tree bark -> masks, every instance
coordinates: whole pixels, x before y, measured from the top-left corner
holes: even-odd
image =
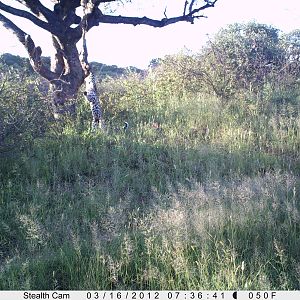
[[[76,41],[70,42],[68,39],[64,40],[52,35],[53,45],[56,51],[54,56],[51,59],[51,71],[57,74],[57,78],[50,81],[50,90],[54,112],[55,118],[62,114],[68,114],[75,115],[75,101],[80,87],[83,83],[86,76],[83,66],[79,58],[79,54],[76,45]]]

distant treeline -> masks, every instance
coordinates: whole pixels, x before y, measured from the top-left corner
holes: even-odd
[[[111,78],[119,77],[129,72],[133,72],[140,73],[144,71],[132,66],[125,68],[119,67],[115,65],[108,65],[96,62],[91,62],[91,66],[93,71],[96,76],[102,79],[106,77],[113,77]],[[31,75],[35,73],[32,67],[28,58],[22,57],[8,53],[0,55],[0,63],[8,66],[14,69],[21,70],[26,74]],[[50,67],[50,57],[41,57],[44,64]]]

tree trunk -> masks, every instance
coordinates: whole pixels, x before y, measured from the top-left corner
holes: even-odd
[[[51,71],[57,74],[57,78],[50,81],[50,90],[54,113],[54,117],[58,119],[63,115],[69,115],[74,116],[76,113],[76,100],[79,88],[85,81],[85,90],[84,94],[87,101],[89,101],[92,115],[92,129],[94,130],[103,128],[102,112],[95,80],[90,68],[87,58],[87,51],[85,39],[85,33],[82,38],[83,40],[83,49],[81,55],[79,54],[76,46],[76,42],[71,42],[67,40],[58,39],[57,37],[53,36],[53,44],[56,50],[55,54],[51,61]]]
[[[53,44],[56,50],[55,55],[51,59],[51,71],[58,75],[58,78],[50,81],[50,94],[55,117],[57,118],[61,115],[70,114],[68,115],[74,116],[76,112],[76,100],[79,88],[82,85],[87,74],[85,67],[80,60],[78,51],[75,42],[71,42],[67,40],[59,40],[57,37],[53,36]]]

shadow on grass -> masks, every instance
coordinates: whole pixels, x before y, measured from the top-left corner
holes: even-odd
[[[138,280],[147,266],[145,237],[135,236],[135,243],[140,250],[135,254],[137,259],[146,258],[143,262],[124,263],[121,267],[113,263],[115,256],[120,256],[121,241],[126,233],[139,226],[138,221],[144,217],[155,203],[156,194],[164,195],[181,187],[190,188],[194,182],[228,181],[246,176],[262,175],[269,170],[275,170],[280,163],[274,157],[251,151],[247,149],[229,153],[226,149],[203,143],[193,148],[182,145],[165,145],[163,140],[156,140],[152,142],[124,134],[99,134],[94,136],[86,135],[66,135],[60,141],[50,140],[37,142],[21,157],[9,162],[12,168],[3,169],[0,199],[2,208],[0,214],[1,247],[0,251],[1,273],[1,289],[32,289],[123,288],[147,288],[147,281]],[[96,251],[98,241],[108,254],[104,257]],[[173,287],[166,282],[164,286],[153,281],[151,288]],[[171,282],[176,277],[170,269],[166,275]],[[114,272],[118,273],[121,269],[125,278],[114,278]],[[192,288],[186,281],[181,288]],[[193,287],[200,286],[199,278]],[[208,288],[203,281],[202,288]],[[155,266],[162,272],[163,267]],[[114,283],[121,282],[121,286]]]

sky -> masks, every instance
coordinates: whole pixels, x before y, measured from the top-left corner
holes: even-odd
[[[162,28],[155,28],[143,25],[138,26],[117,24],[118,25],[102,24],[90,30],[87,37],[89,56],[89,61],[95,61],[111,65],[125,66],[134,66],[145,69],[149,64],[150,60],[154,58],[163,57],[168,54],[173,54],[188,50],[197,53],[209,38],[219,30],[233,23],[242,23],[253,21],[271,25],[285,32],[289,32],[296,29],[300,29],[300,0],[218,0],[215,7],[207,9],[203,13],[208,17],[196,20],[194,24],[182,22]],[[146,16],[157,19],[163,19],[166,7],[166,15],[170,17],[182,14],[184,0],[133,0],[132,2],[118,7],[116,14],[130,16]],[[45,57],[52,55],[50,36],[44,31],[38,29],[28,21],[21,18],[13,18],[17,25],[31,35],[36,44],[41,46]],[[14,35],[8,31],[0,23],[0,53],[10,53],[27,57],[26,51]],[[16,7],[16,1],[7,0],[3,3]],[[43,3],[48,3],[44,0]]]

